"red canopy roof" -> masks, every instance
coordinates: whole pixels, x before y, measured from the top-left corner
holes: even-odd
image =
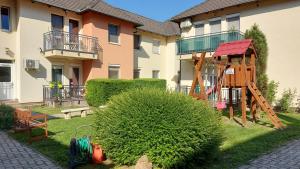
[[[227,55],[240,55],[245,54],[249,47],[252,46],[252,40],[250,39],[244,39],[246,40],[231,41],[233,42],[224,43],[220,44],[220,45],[216,50],[216,51],[213,56],[214,57],[222,56]]]

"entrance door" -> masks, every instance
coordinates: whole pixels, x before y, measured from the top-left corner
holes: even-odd
[[[79,30],[79,25],[78,21],[70,19],[69,22],[69,27],[70,39],[70,43],[69,48],[72,50],[76,50],[76,52],[79,48],[79,36],[78,38]]]
[[[74,67],[70,69],[72,69],[72,79],[70,81],[70,85],[76,86],[80,85],[80,69],[78,67]]]
[[[13,76],[12,62],[11,64],[9,60],[7,63],[4,63],[0,61],[0,100],[10,100],[14,99],[14,95],[13,90],[14,89],[13,85],[13,81],[12,74]]]
[[[53,66],[52,69],[52,81],[57,82],[63,82],[63,76],[62,78],[63,72],[63,67],[61,66]]]

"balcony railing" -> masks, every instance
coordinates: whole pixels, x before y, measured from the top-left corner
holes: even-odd
[[[53,87],[47,86],[43,86],[43,98],[44,102],[49,101],[56,101],[60,102],[67,101],[80,101],[84,100],[85,91],[85,87],[83,86],[73,86],[65,85],[61,87],[63,88],[58,88],[57,86]]]
[[[94,54],[98,54],[99,50],[98,38],[79,34],[74,34],[66,32],[58,31],[51,31],[44,34],[44,50],[45,52],[53,50],[57,50],[73,52],[86,53]]]
[[[243,34],[239,31],[226,31],[228,32],[223,32],[211,34],[207,34],[199,36],[184,38],[177,41],[177,53],[180,55],[190,54],[194,52],[212,52],[216,50],[220,43],[228,42],[238,40],[244,39],[244,38]]]

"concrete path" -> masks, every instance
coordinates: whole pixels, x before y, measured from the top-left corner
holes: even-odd
[[[45,157],[39,153],[33,150],[9,137],[8,136],[5,132],[1,131],[0,132],[0,169],[60,169],[60,167],[55,164]]]
[[[239,169],[300,169],[300,140],[296,140],[291,142],[286,145],[281,147],[274,151],[268,154],[262,156],[249,162],[249,163],[250,164],[239,167]]]

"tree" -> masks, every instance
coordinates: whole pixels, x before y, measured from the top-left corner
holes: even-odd
[[[254,46],[256,50],[257,55],[256,64],[257,88],[258,87],[261,92],[265,97],[267,96],[268,84],[268,78],[266,72],[267,67],[268,51],[268,46],[266,37],[264,33],[262,32],[257,24],[255,24],[248,30],[246,30],[245,34],[245,38],[248,39],[252,39],[253,41]]]

